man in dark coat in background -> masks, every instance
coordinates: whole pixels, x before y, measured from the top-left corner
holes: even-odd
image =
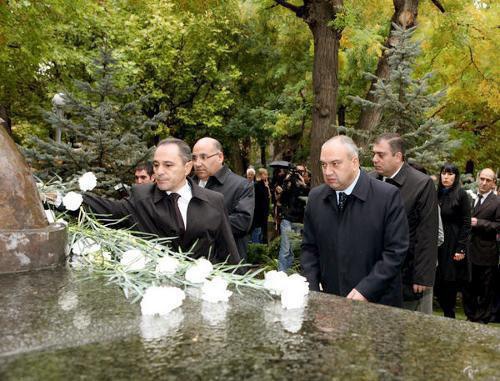
[[[438,247],[437,243],[438,231],[438,207],[436,189],[431,178],[408,165],[405,161],[405,149],[403,140],[397,133],[386,133],[379,136],[375,141],[373,147],[373,162],[375,170],[373,174],[376,178],[396,186],[399,190],[404,203],[409,226],[410,239],[408,252],[402,267],[403,295],[403,308],[416,311],[424,294],[432,293],[436,271]],[[431,314],[433,308],[429,308],[424,312]]]
[[[235,265],[241,261],[232,235],[227,214],[224,207],[223,198],[219,193],[201,188],[185,177],[191,172],[192,164],[190,147],[182,140],[170,138],[161,141],[156,148],[153,165],[156,183],[136,185],[132,186],[130,197],[118,201],[107,199],[88,193],[83,195],[83,202],[97,214],[106,215],[106,218],[123,219],[121,226],[130,227],[134,230],[163,237],[178,237],[172,240],[171,245],[174,250],[180,248],[184,251],[192,250],[192,257],[208,257],[214,262],[227,262]]]
[[[477,322],[486,323],[490,321],[492,313],[492,306],[495,295],[495,284],[498,273],[499,257],[496,236],[500,228],[500,198],[493,192],[496,187],[496,174],[491,168],[485,168],[478,174],[478,193],[473,208],[471,222],[471,237],[469,253],[472,265],[472,280],[466,289],[464,295],[464,309],[469,320]]]
[[[208,136],[197,141],[193,148],[193,162],[195,174],[193,180],[200,186],[223,194],[224,198],[224,204],[227,210],[232,231],[241,259],[246,260],[247,256],[247,246],[249,238],[249,233],[251,229],[255,205],[253,184],[246,179],[232,172],[224,163],[224,156],[221,144],[216,140]]]
[[[304,275],[307,279],[312,290],[320,291],[320,284],[323,291],[356,300],[361,300],[394,306],[402,306],[401,269],[409,243],[408,224],[400,193],[397,188],[372,178],[359,168],[358,149],[351,139],[343,135],[332,138],[322,145],[320,158],[325,183],[311,190],[305,212],[301,262]]]

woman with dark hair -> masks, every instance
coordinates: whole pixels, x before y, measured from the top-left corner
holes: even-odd
[[[457,292],[462,292],[466,284],[470,279],[470,261],[467,254],[471,230],[471,218],[469,197],[460,185],[460,176],[458,168],[453,164],[446,164],[441,167],[438,188],[438,197],[444,232],[444,243],[439,247],[438,256],[438,266],[436,274],[435,292],[445,317],[455,318],[455,308]]]

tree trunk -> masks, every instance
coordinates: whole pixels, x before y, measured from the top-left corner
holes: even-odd
[[[314,42],[313,85],[314,103],[312,113],[311,143],[310,160],[312,175],[312,186],[318,185],[323,182],[321,168],[319,161],[322,144],[334,135],[334,127],[336,120],[336,115],[338,88],[338,56],[341,33],[328,25],[335,19],[336,13],[342,5],[342,0],[314,0],[307,3],[306,11],[303,17],[313,34]]]
[[[275,0],[276,3],[292,11],[307,23],[313,35],[314,43],[313,84],[314,103],[312,113],[310,161],[312,174],[312,186],[322,183],[322,177],[321,168],[319,163],[321,147],[324,142],[334,135],[334,128],[336,116],[338,85],[338,55],[341,32],[328,25],[335,20],[336,14],[342,8],[343,0],[304,0],[303,5],[299,6],[284,0]]]
[[[265,142],[262,142],[260,145],[260,152],[261,166],[264,168],[266,168],[267,164],[266,157],[266,149],[267,147]]]
[[[11,137],[12,135],[12,130],[11,119],[9,115],[8,107],[4,106],[5,105],[0,105],[0,126],[3,126]]]
[[[391,19],[391,26],[389,35],[384,44],[384,47],[387,48],[394,44],[391,34],[394,28],[392,24],[395,23],[403,27],[408,28],[415,26],[418,13],[418,6],[419,0],[393,0],[394,8],[394,13]],[[380,109],[376,107],[371,107],[362,109],[356,128],[362,130],[370,131],[379,123],[382,115]],[[389,77],[389,67],[386,55],[384,52],[379,59],[375,74],[377,78],[386,79]],[[372,93],[375,87],[377,79],[373,79],[367,94],[366,99],[372,102],[376,102],[375,96]]]

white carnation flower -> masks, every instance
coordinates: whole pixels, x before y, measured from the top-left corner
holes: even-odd
[[[80,189],[83,192],[92,190],[96,187],[97,183],[97,180],[95,175],[91,172],[87,172],[81,176],[78,181]]]
[[[73,254],[78,255],[82,255],[82,256],[94,253],[100,250],[101,250],[101,246],[97,242],[90,238],[84,238],[82,237],[74,242],[71,248]]]
[[[56,220],[56,223],[63,224],[63,225],[68,226],[68,222],[65,220],[61,218],[60,218]]]
[[[64,206],[67,210],[74,211],[78,210],[81,205],[83,201],[83,198],[81,194],[74,192],[71,191],[63,197],[62,202]]]
[[[166,256],[164,257],[159,259],[156,268],[156,272],[159,274],[170,276],[175,274],[178,268],[180,263],[176,258],[170,256]]]
[[[55,222],[55,215],[53,211],[45,209],[45,214],[47,219],[50,225],[51,224]]]
[[[184,291],[176,287],[171,287],[162,286],[158,287],[149,287],[145,292],[140,304],[142,315],[165,315],[176,308],[182,305],[185,295]]]
[[[207,280],[204,283],[202,289],[202,299],[212,303],[216,303],[220,301],[227,302],[232,293],[231,291],[227,290],[228,282],[221,277],[216,275],[211,281]]]
[[[306,301],[305,297],[309,292],[309,288],[308,283],[305,278],[297,274],[294,274],[286,279],[285,285],[281,293],[281,303],[283,308],[288,309],[304,308]]]
[[[63,201],[63,198],[60,192],[56,192],[56,197],[53,203],[57,208],[60,206]]]
[[[80,256],[73,256],[69,262],[69,264],[72,268],[76,270],[80,270],[84,268],[86,263],[85,264],[85,260]]]
[[[185,278],[189,283],[203,283],[213,270],[213,266],[210,261],[204,258],[200,258],[186,271]]]
[[[287,274],[283,272],[274,270],[265,273],[264,287],[269,290],[272,295],[280,295],[283,289],[288,278]]]
[[[120,264],[124,267],[126,271],[138,271],[143,269],[148,261],[148,258],[138,249],[130,249],[123,253],[122,257],[120,260]]]
[[[111,261],[112,259],[111,253],[107,251],[103,251],[105,252],[102,252],[102,256],[104,260]]]

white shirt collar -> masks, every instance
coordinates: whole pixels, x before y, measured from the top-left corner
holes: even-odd
[[[340,191],[336,191],[337,203],[339,195],[338,197],[339,192],[342,192],[346,194],[346,195],[350,195],[352,192],[359,179],[361,171],[359,169],[356,177],[352,183],[344,190]]]
[[[489,192],[482,194],[478,191],[478,195],[481,194],[483,202],[489,195],[489,194],[493,192],[491,189]]]
[[[179,194],[181,198],[192,198],[192,193],[191,188],[188,181],[186,180],[185,184],[177,191],[175,193]],[[173,192],[170,191],[165,192],[169,195]]]
[[[404,165],[404,161],[401,165],[393,175],[388,177],[384,176],[383,175],[383,180],[384,182],[387,178],[391,178],[391,179],[395,178],[400,171],[403,165]]]

